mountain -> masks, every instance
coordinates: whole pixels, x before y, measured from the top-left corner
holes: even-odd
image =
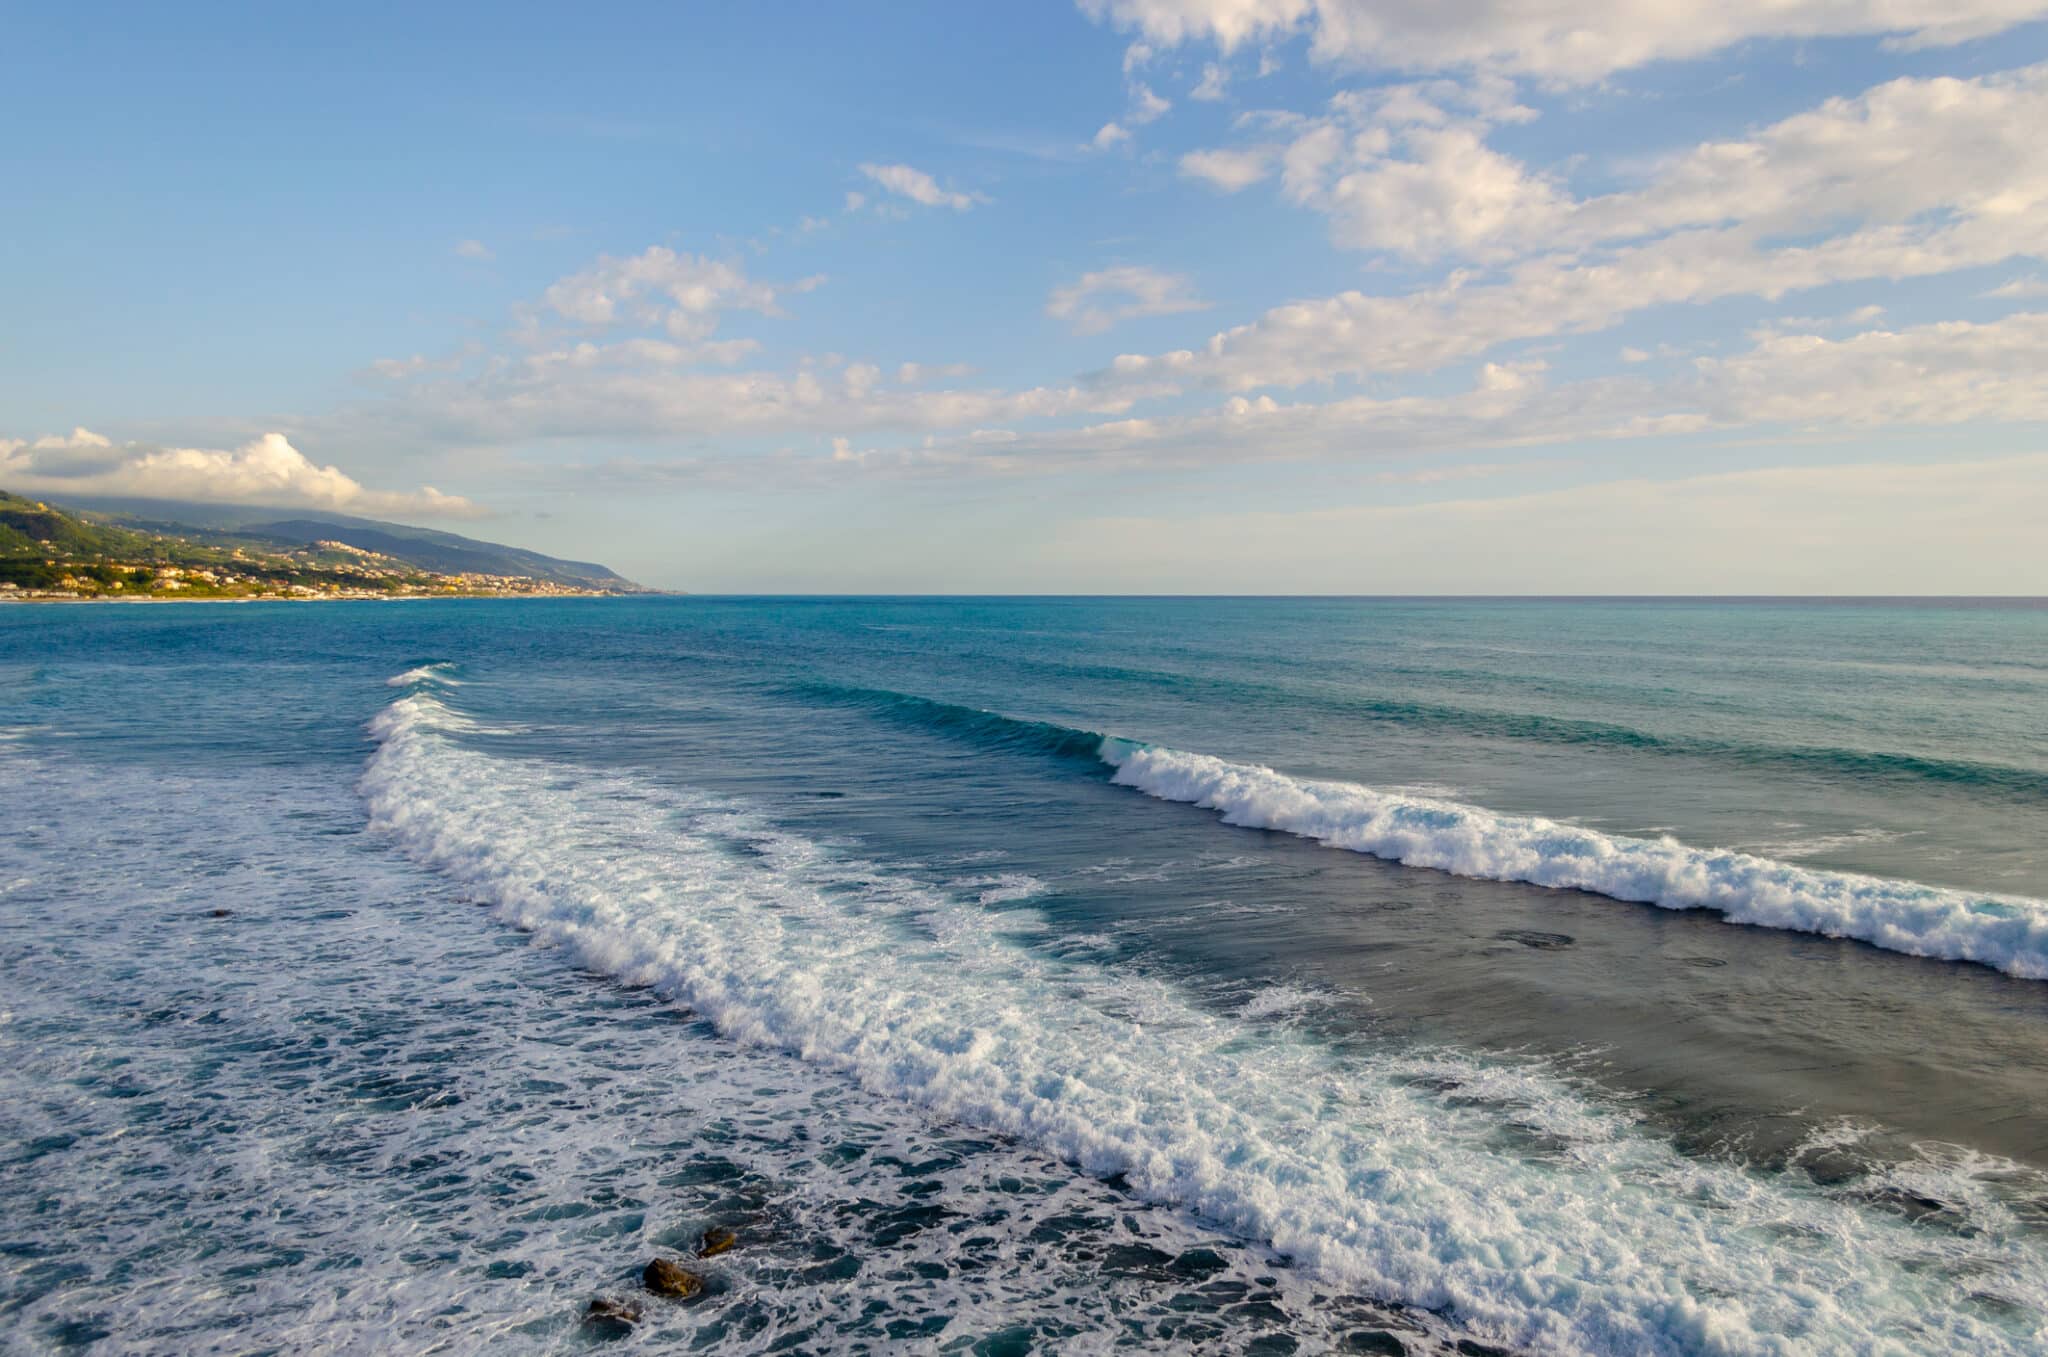
[[[625,593],[646,590],[600,564],[557,559],[535,552],[434,530],[328,512],[127,498],[81,497],[66,503],[88,520],[112,528],[177,536],[208,545],[270,551],[301,549],[317,542],[338,542],[435,573],[520,576],[574,588]]]
[[[94,508],[66,508],[0,491],[0,589],[8,597],[345,597],[625,593],[648,592],[599,564],[563,561],[525,550],[402,525],[321,513],[278,518],[280,511],[154,501],[92,501]]]

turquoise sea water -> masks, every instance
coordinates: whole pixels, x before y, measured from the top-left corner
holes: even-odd
[[[601,1344],[722,1350],[1445,1350],[1460,1342],[1542,1352],[2026,1352],[2048,1350],[2048,616],[2040,603],[1324,600],[669,600],[23,607],[0,611],[0,767],[11,815],[0,877],[0,1346],[28,1351],[579,1350]],[[638,1265],[726,1223],[746,1242],[708,1266],[711,1293],[612,1339],[579,1320],[591,1296],[630,1293]]]

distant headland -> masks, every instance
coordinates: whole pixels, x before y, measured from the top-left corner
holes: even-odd
[[[74,600],[145,601],[364,599],[455,597],[603,596],[655,593],[600,565],[561,560],[529,551],[426,529],[336,514],[148,500],[93,500],[62,507],[0,490],[0,601]]]

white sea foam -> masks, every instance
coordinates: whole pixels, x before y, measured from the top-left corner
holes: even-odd
[[[1289,984],[1280,984],[1264,987],[1254,992],[1238,1009],[1238,1016],[1249,1019],[1280,1019],[1296,1017],[1306,1010],[1328,1003],[1330,998],[1321,992]]]
[[[1115,767],[1114,780],[1159,798],[1217,810],[1228,824],[1281,831],[1359,853],[1472,878],[1572,889],[1669,909],[1712,908],[1734,923],[1856,939],[1893,951],[1923,957],[1976,962],[2023,978],[2048,979],[2048,902],[1800,867],[1736,851],[1693,848],[1670,839],[1626,838],[1539,817],[1501,814],[1461,803],[1392,793],[1354,784],[1300,779],[1264,767],[1107,739],[1102,757]]]
[[[461,681],[452,674],[455,667],[451,662],[433,662],[416,667],[386,680],[389,687],[411,687],[419,685],[460,686]]]
[[[1834,833],[1821,832],[1802,837],[1789,837],[1778,840],[1756,842],[1748,846],[1758,855],[1782,859],[1795,859],[1820,856],[1897,840],[1903,836],[1903,832],[1876,828],[1864,828]],[[1786,829],[1799,829],[1799,824],[1781,826]]]
[[[0,921],[0,1241],[0,1352],[538,1354],[694,1351],[831,1353],[956,1350],[1005,1331],[1065,1353],[1236,1351],[1280,1331],[1317,1353],[1390,1329],[1419,1357],[1444,1325],[1332,1296],[1319,1280],[1170,1207],[1150,1208],[1015,1141],[970,1134],[772,1050],[745,1048],[545,954],[523,955],[456,895],[355,829],[361,809],[326,766],[186,771],[30,755],[10,770],[51,827],[0,846],[25,872]],[[709,1224],[737,1226],[742,1246],[702,1265],[710,1283],[700,1304],[649,1306],[631,1339],[600,1348],[581,1318],[594,1294],[632,1295],[648,1255],[690,1251]]]
[[[2028,1352],[2048,1341],[2048,1267],[2031,1236],[1995,1218],[1974,1233],[1926,1230],[1804,1184],[1687,1156],[1542,1070],[1424,1053],[1342,1058],[1293,1031],[1196,1006],[1169,985],[1023,945],[996,911],[836,854],[721,801],[484,753],[446,724],[442,705],[405,699],[385,712],[361,786],[377,828],[493,905],[497,915],[601,970],[683,1001],[741,1044],[778,1049],[851,1077],[872,1093],[1012,1136],[1283,1251],[1311,1270],[1369,1293],[1451,1315],[1477,1337],[1538,1351],[1623,1353]]]

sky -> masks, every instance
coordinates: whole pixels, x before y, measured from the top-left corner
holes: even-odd
[[[648,585],[707,593],[2048,593],[2048,0],[1050,0],[1036,5],[0,4],[10,110],[0,122],[0,488],[44,496],[138,495],[322,508],[412,522],[607,564]]]

